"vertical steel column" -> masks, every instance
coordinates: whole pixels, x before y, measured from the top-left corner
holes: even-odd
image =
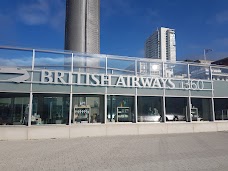
[[[186,113],[187,117],[186,118],[186,122],[192,122],[191,111],[191,98],[189,95],[187,102],[187,106]]]
[[[107,84],[105,88],[104,103],[104,124],[108,123],[107,122],[107,109],[108,111],[107,104]],[[105,60],[105,74],[108,75],[108,60],[107,62],[108,59],[106,55]]]
[[[69,113],[69,126],[71,126],[72,112],[72,107],[73,101],[72,103],[73,95],[73,86],[72,81],[73,77],[72,79],[73,71],[73,67],[74,55],[72,52],[71,61],[71,70],[70,74],[71,76],[69,82],[70,80],[70,98]]]
[[[211,82],[212,96],[211,100],[212,110],[212,119],[211,117],[212,120],[210,121],[215,121],[215,115],[214,100],[214,89],[213,80],[212,67],[211,66],[209,67],[210,69],[209,68],[210,73],[209,71],[210,75]]]
[[[166,109],[165,94],[165,87],[164,85],[163,90],[162,105],[163,108],[162,119],[161,121],[165,123],[166,123]],[[165,76],[165,65],[163,60],[162,65],[162,73],[163,71],[162,75],[164,79]]]
[[[32,68],[31,75],[31,80],[30,89],[30,93],[29,108],[28,122],[28,126],[31,126],[31,122],[32,110],[33,94],[32,92],[33,90],[33,84],[32,86],[33,78],[34,67],[35,59],[35,49],[33,49],[32,54],[33,52],[32,57],[32,66],[31,70]]]
[[[137,92],[137,88],[135,88],[135,101],[134,99],[135,103],[135,121],[132,121],[136,123],[138,122],[138,121],[137,117],[138,119],[138,101],[137,97],[138,99]]]
[[[134,96],[135,100],[134,99],[135,103],[135,121],[133,122],[137,123],[138,121],[137,117],[138,119],[138,101],[137,97],[138,99],[137,87],[135,87],[135,98]],[[135,60],[135,75],[137,78],[137,62],[139,61]]]
[[[187,108],[187,112],[186,110],[187,114],[186,112],[187,116],[186,121],[191,122],[192,122],[191,111],[191,105],[192,107],[191,100],[191,91],[189,86],[188,95]],[[187,72],[188,76],[188,83],[190,83],[190,66],[188,63],[188,74]],[[187,119],[188,117],[188,121]]]
[[[162,120],[161,121],[165,123],[166,123],[166,107],[165,94],[163,94],[162,101],[163,102],[162,107],[163,107]]]
[[[165,75],[165,65],[163,60],[162,65],[162,76],[164,79]]]

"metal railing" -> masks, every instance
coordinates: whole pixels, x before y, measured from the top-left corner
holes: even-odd
[[[43,69],[58,70],[71,71],[72,67],[74,72],[86,72],[103,73],[119,75],[135,75],[152,76],[156,76],[183,79],[187,78],[196,79],[210,80],[210,79],[222,81],[228,81],[228,67],[226,66],[207,65],[205,64],[193,63],[178,61],[174,63],[169,61],[165,62],[160,61],[156,59],[140,58],[123,56],[119,56],[98,54],[86,54],[75,52],[69,51],[51,50],[47,50],[27,48],[4,46],[0,46],[0,67],[11,67],[26,68]]]

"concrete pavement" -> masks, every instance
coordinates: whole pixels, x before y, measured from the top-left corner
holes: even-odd
[[[215,132],[211,133],[199,133],[177,134],[156,135],[126,136],[98,137],[93,137],[69,139],[28,140],[18,141],[0,141],[0,171],[26,171],[55,170],[66,171],[85,170],[127,170],[170,171],[178,171],[191,170],[196,171],[205,170],[209,171],[228,170],[228,132]]]

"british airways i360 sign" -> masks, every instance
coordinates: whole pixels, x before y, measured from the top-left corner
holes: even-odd
[[[32,83],[45,84],[55,84],[70,85],[81,86],[79,85],[88,86],[118,87],[131,88],[146,88],[167,89],[171,89],[192,90],[213,90],[210,88],[206,88],[204,85],[212,82],[209,80],[184,79],[166,78],[161,77],[145,76],[140,76],[118,75],[95,74],[87,73],[71,72],[67,72],[48,70],[38,70],[34,71],[40,75],[40,80],[32,82]],[[31,72],[29,73],[26,69],[10,68],[0,68],[0,74],[10,74],[14,76],[3,80],[0,75],[1,82],[31,83],[29,80]]]

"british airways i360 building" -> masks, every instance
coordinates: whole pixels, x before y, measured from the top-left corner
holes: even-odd
[[[132,135],[187,132],[194,132],[217,131],[228,130],[228,67],[222,66],[180,62],[163,62],[150,59],[105,55],[85,54],[66,51],[51,51],[35,49],[8,47],[0,47],[0,140],[13,139],[65,138],[89,136],[124,135]]]

